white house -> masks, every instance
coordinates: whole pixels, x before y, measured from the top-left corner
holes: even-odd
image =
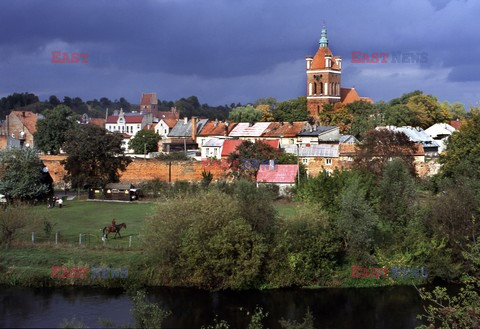
[[[152,124],[152,117],[151,113],[124,113],[122,108],[119,113],[114,115],[108,116],[105,124],[105,129],[111,132],[115,132],[124,133],[132,136],[143,129],[147,124]]]
[[[439,144],[439,153],[443,152],[446,148],[446,142],[452,133],[456,132],[457,130],[452,126],[448,124],[444,123],[437,123],[426,129],[425,132]]]
[[[222,151],[223,146],[225,139],[210,138],[201,147],[201,158],[203,159],[210,158],[221,159]]]

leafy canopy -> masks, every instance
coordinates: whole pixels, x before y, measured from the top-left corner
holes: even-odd
[[[53,109],[44,111],[45,119],[37,121],[37,130],[34,135],[35,143],[36,147],[45,153],[58,154],[65,141],[65,137],[67,132],[74,127],[75,123],[73,113],[69,107],[61,105]]]
[[[134,150],[134,154],[143,154],[144,152],[148,153],[153,152],[158,152],[158,143],[161,138],[162,137],[152,130],[142,130],[137,133],[129,142],[129,148]]]
[[[69,179],[74,187],[83,187],[84,185],[95,186],[102,186],[110,182],[117,182],[119,178],[119,171],[124,171],[131,160],[125,157],[121,146],[122,142],[122,137],[118,134],[110,134],[103,128],[89,124],[78,126],[67,133],[65,146],[65,150],[68,155],[67,159],[63,163],[67,172],[67,179]]]
[[[0,150],[0,194],[3,194],[12,199],[25,200],[42,199],[52,192],[52,180],[49,174],[43,171],[44,166],[35,150],[28,148],[19,149],[12,148]]]

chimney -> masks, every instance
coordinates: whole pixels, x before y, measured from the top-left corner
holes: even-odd
[[[228,121],[225,121],[224,128],[224,136],[227,136],[228,135],[228,131],[229,123]]]
[[[22,111],[22,115],[24,119],[26,115],[25,116],[25,111]]]
[[[188,119],[186,116],[184,119],[184,124],[187,124],[188,123]]]
[[[197,117],[192,117],[191,121],[192,125],[192,139],[195,141],[197,133]]]
[[[219,121],[217,120],[219,119],[215,119],[214,124],[215,127],[218,126]]]

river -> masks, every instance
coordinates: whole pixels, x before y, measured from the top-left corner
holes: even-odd
[[[162,308],[170,310],[172,314],[164,324],[166,328],[199,328],[203,325],[212,324],[215,315],[229,322],[232,328],[246,328],[245,309],[252,310],[259,304],[269,314],[264,323],[268,328],[279,328],[278,320],[283,318],[300,320],[308,309],[314,314],[316,328],[414,328],[419,323],[415,316],[421,312],[422,304],[417,292],[413,287],[396,286],[383,288],[327,289],[285,289],[264,291],[216,292],[212,293],[195,289],[173,288],[149,288],[150,299],[160,304]],[[99,327],[98,318],[104,318],[113,320],[121,324],[132,323],[132,318],[129,312],[132,304],[127,295],[121,290],[70,287],[62,288],[34,288],[0,287],[0,327],[6,328],[35,327],[58,327],[63,320],[74,316],[92,328]]]

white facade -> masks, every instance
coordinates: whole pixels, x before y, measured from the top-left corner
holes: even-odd
[[[156,125],[154,129],[155,132],[162,137],[165,138],[167,137],[169,132],[170,132],[170,128],[169,127],[164,120],[160,120]]]
[[[116,132],[128,134],[133,136],[138,132],[142,130],[148,123],[151,123],[151,114],[129,113],[125,113],[121,109],[119,115],[109,116],[105,124],[105,129],[111,132]]]

